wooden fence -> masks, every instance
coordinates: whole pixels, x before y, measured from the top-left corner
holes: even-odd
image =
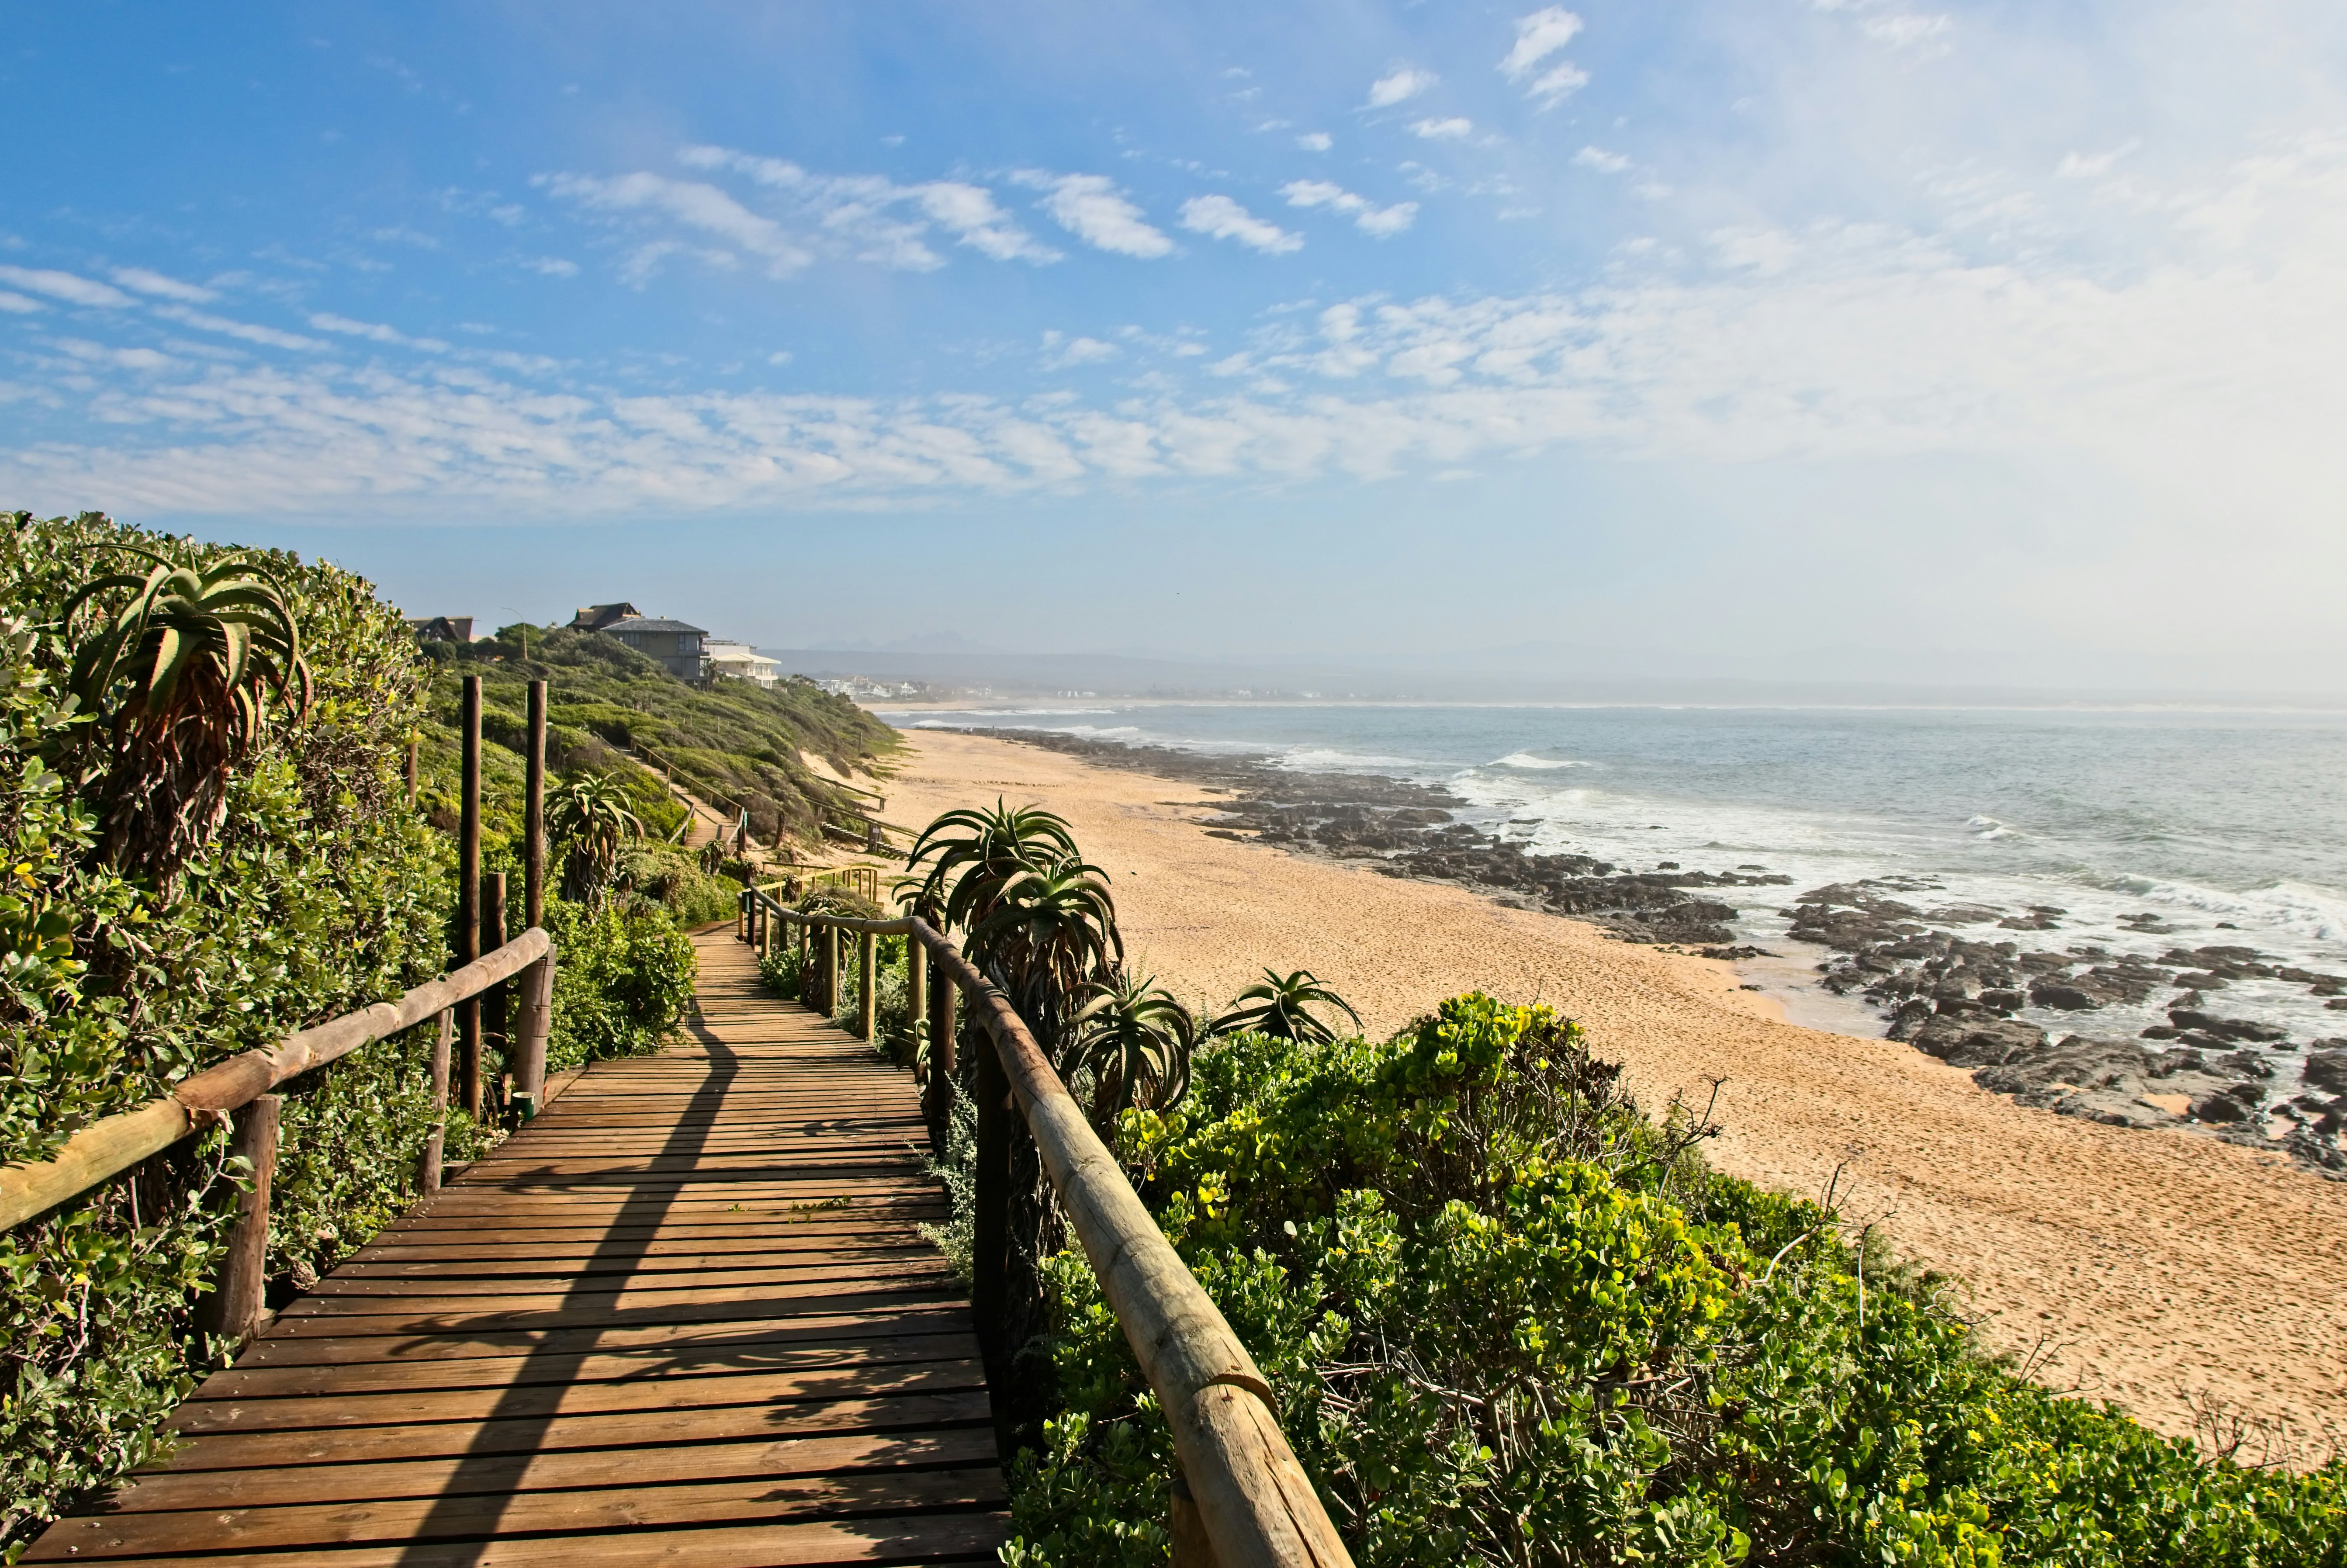
[[[972,1062],[978,1129],[973,1299],[984,1334],[990,1304],[999,1304],[1007,1265],[1010,1187],[1007,1112],[1015,1108],[1033,1139],[1052,1187],[1173,1431],[1178,1463],[1172,1524],[1176,1568],[1349,1568],[1350,1557],[1277,1423],[1267,1382],[1215,1306],[1180,1260],[1007,999],[969,964],[954,942],[918,918],[866,920],[797,912],[754,887],[743,891],[736,933],[764,954],[789,933],[806,946],[803,997],[825,1014],[836,1006],[843,932],[858,938],[860,1036],[874,1035],[876,937],[907,936],[910,1015],[932,1043],[924,1112],[938,1137],[955,1081],[955,996],[961,996],[994,1046]]]
[[[182,1081],[159,1099],[85,1127],[47,1161],[0,1166],[0,1231],[34,1220],[169,1148],[208,1125],[230,1122],[232,1153],[252,1162],[252,1190],[244,1196],[213,1293],[203,1298],[202,1327],[241,1341],[261,1324],[271,1189],[277,1152],[281,1099],[269,1091],[364,1046],[432,1020],[437,1024],[431,1065],[434,1110],[417,1177],[424,1193],[437,1191],[453,1066],[458,1099],[477,1120],[486,1108],[484,998],[503,1016],[502,987],[520,979],[519,1025],[508,1053],[515,1112],[532,1116],[542,1102],[556,953],[542,923],[546,860],[543,815],[546,683],[530,682],[526,783],[525,931],[506,940],[505,877],[480,873],[481,690],[478,676],[464,682],[456,968],[390,1001],[379,1002],[245,1052]]]

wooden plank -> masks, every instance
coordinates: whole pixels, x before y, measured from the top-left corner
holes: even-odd
[[[1008,1535],[1008,1520],[1001,1514],[938,1512],[873,1520],[660,1530],[630,1529],[597,1535],[520,1536],[478,1542],[424,1542],[304,1550],[297,1560],[307,1568],[634,1568],[641,1564],[677,1563],[694,1568],[813,1568],[823,1564],[990,1562]],[[207,1568],[288,1568],[288,1556],[274,1551],[261,1553],[231,1553],[203,1557]],[[65,1556],[28,1556],[24,1561],[64,1561]]]
[[[875,1470],[981,1465],[995,1462],[995,1440],[989,1428],[973,1427],[930,1431],[853,1434],[651,1447],[638,1450],[582,1450],[301,1467],[273,1476],[259,1471],[144,1472],[118,1496],[112,1512],[190,1512],[203,1508],[249,1508],[265,1486],[272,1507],[333,1501],[517,1493],[614,1486],[656,1488],[699,1481],[767,1479]]]
[[[172,1419],[185,1440],[98,1507],[51,1528],[24,1560],[387,1564],[760,1564],[989,1561],[1008,1532],[989,1412],[965,1295],[917,1227],[944,1220],[947,1205],[916,1154],[927,1139],[912,1081],[822,1020],[758,997],[747,952],[723,932],[701,936],[702,1006],[690,1041],[658,1056],[590,1067],[536,1119],[288,1307],[231,1368],[210,1378]]]
[[[185,1551],[191,1533],[208,1553],[430,1541],[475,1541],[492,1536],[568,1531],[630,1531],[685,1525],[900,1514],[918,1510],[999,1507],[1006,1501],[1000,1471],[989,1462],[983,1469],[859,1474],[530,1493],[518,1498],[494,1494],[206,1511],[200,1520],[172,1513],[143,1512],[89,1520],[71,1537],[75,1561],[107,1560]]]
[[[411,1389],[509,1388],[542,1383],[583,1385],[669,1376],[757,1370],[776,1371],[973,1360],[978,1353],[975,1336],[943,1333],[810,1345],[773,1342],[745,1347],[733,1344],[702,1354],[687,1348],[647,1354],[566,1353],[423,1360],[341,1360],[324,1366],[237,1367],[215,1374],[198,1388],[196,1400],[261,1400],[329,1393],[361,1394]]]
[[[431,1389],[395,1393],[363,1393],[338,1388],[332,1399],[192,1399],[178,1408],[170,1420],[174,1429],[189,1436],[237,1431],[326,1430],[349,1426],[535,1418],[543,1416],[716,1409],[722,1406],[866,1399],[898,1394],[983,1389],[983,1374],[975,1361],[941,1361],[887,1367],[861,1367],[785,1372],[728,1370],[601,1382],[535,1383],[472,1389]]]

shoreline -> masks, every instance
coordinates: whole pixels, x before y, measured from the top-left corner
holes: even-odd
[[[2347,1182],[2347,1038],[2319,1031],[2301,1047],[2284,1028],[2227,1006],[2234,984],[2304,987],[2332,1009],[2347,1010],[2347,975],[2308,970],[2227,937],[2190,950],[2180,929],[2149,912],[2121,917],[2127,935],[2171,942],[2157,958],[2115,951],[2065,929],[2067,910],[2036,903],[2024,908],[1970,901],[1927,875],[1853,872],[1808,888],[1760,864],[1689,869],[1675,859],[1633,866],[1554,845],[1535,853],[1513,819],[1500,828],[1444,783],[1363,772],[1311,770],[1273,753],[1213,751],[1047,729],[954,725],[956,731],[1031,745],[1115,770],[1138,771],[1225,795],[1208,835],[1276,845],[1301,856],[1468,888],[1502,905],[1590,920],[1621,938],[1735,963],[1748,989],[1772,997],[1780,1019],[1832,1033],[1900,1041],[1972,1073],[1976,1084],[2034,1108],[2119,1127],[2174,1129],[2286,1157],[2327,1179]],[[1755,904],[1791,921],[1781,933],[1747,931]]]
[[[1858,1198],[1845,1212],[1886,1230],[1907,1256],[1965,1280],[1989,1346],[2045,1361],[2051,1385],[2121,1402],[2157,1429],[2185,1435],[2211,1399],[2316,1443],[2347,1411],[2347,1194],[2270,1155],[2160,1129],[2120,1129],[2018,1105],[1907,1044],[1799,1028],[1750,990],[1727,962],[1621,942],[1580,919],[1497,903],[1479,892],[1210,832],[1229,791],[995,737],[913,729],[889,786],[892,816],[911,821],[999,796],[1067,815],[1088,856],[1112,871],[1133,956],[1189,1002],[1220,1003],[1267,966],[1310,968],[1360,1009],[1372,1031],[1389,1031],[1447,995],[1471,989],[1553,1003],[1583,1022],[1600,1054],[1624,1062],[1643,1102],[1657,1112],[1676,1093],[1701,1103],[1714,1077],[1726,1080],[1711,1159],[1724,1172],[1814,1197],[1855,1153]]]

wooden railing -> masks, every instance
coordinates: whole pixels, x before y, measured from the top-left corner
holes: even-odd
[[[481,681],[470,675],[463,682],[459,719],[461,759],[455,971],[403,994],[288,1036],[273,1048],[254,1048],[181,1081],[162,1097],[77,1132],[48,1160],[0,1166],[0,1232],[38,1217],[173,1146],[208,1124],[231,1123],[232,1153],[251,1162],[252,1187],[243,1197],[213,1292],[200,1305],[199,1326],[241,1341],[261,1322],[269,1210],[282,1101],[268,1091],[369,1044],[437,1017],[431,1062],[433,1116],[420,1159],[418,1186],[427,1195],[438,1190],[453,1065],[456,1099],[477,1122],[487,1112],[483,999],[502,1021],[504,985],[522,976],[518,1029],[509,1044],[513,1112],[533,1116],[543,1102],[556,954],[542,923],[546,865],[544,758],[548,693],[545,681],[530,682],[525,774],[523,933],[507,941],[505,875],[481,872]],[[412,742],[407,765],[412,805],[417,764]]]
[[[251,1160],[252,1189],[243,1197],[214,1292],[203,1301],[202,1327],[241,1341],[255,1330],[261,1313],[271,1185],[277,1153],[280,1098],[268,1091],[381,1039],[386,1039],[436,1017],[437,1031],[432,1058],[433,1112],[417,1175],[426,1194],[438,1190],[456,1009],[526,970],[516,1079],[536,1105],[543,1089],[554,948],[544,929],[534,927],[456,971],[409,990],[395,1002],[381,1002],[288,1036],[273,1048],[255,1048],[184,1080],[167,1094],[136,1110],[107,1117],[76,1133],[48,1161],[0,1166],[0,1231],[15,1227],[83,1194],[203,1129],[227,1119],[231,1124],[231,1153]]]
[[[908,971],[910,1014],[933,1042],[925,1114],[937,1130],[954,1080],[954,997],[959,992],[994,1045],[972,1062],[978,1130],[973,1300],[982,1317],[1000,1295],[1007,1266],[1010,1189],[1007,1112],[1015,1105],[1036,1145],[1054,1192],[1172,1429],[1178,1463],[1172,1528],[1176,1568],[1350,1568],[1349,1555],[1276,1421],[1268,1384],[1223,1316],[1178,1256],[1007,999],[969,963],[954,942],[918,918],[865,920],[791,910],[755,887],[743,892],[738,934],[764,954],[791,928],[810,949],[804,996],[826,1015],[836,1006],[841,933],[859,938],[859,1034],[869,1040],[875,1030],[875,948],[879,935],[907,935],[915,948]]]
[[[772,897],[785,889],[789,881],[796,881],[804,889],[828,885],[850,890],[876,904],[880,902],[879,868],[869,866],[830,866],[792,862],[767,862],[762,868],[769,879],[757,885],[758,890]]]

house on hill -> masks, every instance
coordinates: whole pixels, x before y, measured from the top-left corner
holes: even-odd
[[[681,679],[698,684],[708,672],[704,643],[706,630],[679,620],[639,616],[616,620],[597,629],[664,665]]]
[[[758,654],[755,650],[744,644],[728,641],[709,641],[702,645],[709,674],[743,680],[763,687],[772,687],[777,683],[780,670],[779,661]]]
[[[641,613],[632,604],[622,601],[579,608],[569,626],[569,630],[584,631],[599,631],[606,630],[620,621],[642,619]]]
[[[426,618],[405,618],[405,624],[420,643],[441,641],[468,643],[473,641],[474,617],[438,616]]]

